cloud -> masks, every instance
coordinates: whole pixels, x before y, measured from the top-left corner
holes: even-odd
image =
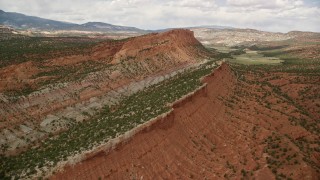
[[[176,1],[172,0],[174,1],[169,1],[168,0],[167,5],[174,7],[186,7],[200,9],[209,9],[216,8],[217,6],[215,2],[216,1],[208,0],[180,0]]]
[[[5,11],[16,12],[57,20],[80,23],[84,23],[90,21],[99,21],[113,24],[131,26],[146,29],[159,29],[173,27],[180,27],[204,25],[223,25],[244,28],[252,28],[271,31],[278,31],[285,32],[293,30],[320,31],[320,10],[319,3],[316,3],[311,0],[238,0],[90,0],[92,1],[84,0],[57,0],[53,1],[47,0],[30,0],[26,1],[18,0],[0,0],[0,7]]]
[[[252,7],[266,9],[284,8],[288,9],[299,6],[303,5],[303,1],[301,0],[227,0],[227,4],[231,6],[246,7]]]

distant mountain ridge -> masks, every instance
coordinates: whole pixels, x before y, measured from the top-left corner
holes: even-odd
[[[235,28],[230,26],[226,26],[212,25],[200,25],[202,26],[198,26],[186,27],[189,29],[201,28],[210,29],[237,29]]]
[[[98,22],[88,22],[83,24],[79,24],[67,22],[52,20],[38,17],[34,16],[29,16],[24,14],[13,12],[6,12],[0,9],[0,25],[5,25],[17,29],[41,30],[71,30],[101,32],[136,32],[140,33],[157,32],[163,32],[177,28],[169,28],[157,30],[145,30],[133,27],[114,25],[108,23]],[[232,27],[224,26],[208,25],[203,26],[187,27],[183,28],[186,29],[207,28],[208,29],[235,29]]]
[[[191,26],[187,27],[173,28],[169,28],[154,30],[146,30],[133,27],[115,25],[107,23],[99,22],[88,22],[83,24],[79,24],[67,22],[52,20],[38,17],[34,16],[30,16],[19,13],[13,12],[6,12],[0,9],[0,25],[17,29],[36,31],[38,30],[43,31],[85,31],[92,32],[115,33],[135,33],[144,34],[154,32],[163,32],[175,29],[189,29],[196,32],[196,38],[199,32],[210,32],[208,31],[226,32],[230,33],[233,32],[259,33],[280,34],[284,34],[292,36],[311,35],[315,33],[313,32],[291,31],[287,33],[279,33],[263,31],[258,30],[254,29],[242,29],[229,26],[211,25]]]
[[[83,31],[116,32],[120,32],[124,31],[129,32],[146,32],[146,30],[139,29],[134,27],[121,26],[100,22],[88,22],[83,24],[79,24],[66,22],[47,19],[42,18],[33,16],[28,16],[20,13],[10,12],[6,12],[0,9],[0,24],[3,25],[9,26],[13,28],[20,29],[43,30],[76,30]]]

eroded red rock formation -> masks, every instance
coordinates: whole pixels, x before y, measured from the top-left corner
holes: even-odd
[[[7,140],[3,143],[10,148],[2,153],[15,154],[25,149],[22,148],[46,137],[47,133],[56,133],[67,128],[67,124],[76,121],[80,122],[91,118],[87,115],[94,116],[104,106],[109,104],[116,97],[112,94],[107,93],[117,91],[122,88],[126,88],[126,96],[130,94],[130,90],[127,86],[132,83],[146,81],[145,85],[151,82],[146,80],[154,77],[154,82],[164,78],[163,76],[181,69],[192,66],[201,61],[205,58],[209,58],[209,53],[195,38],[192,31],[188,30],[179,29],[161,33],[155,33],[119,41],[109,41],[103,42],[85,51],[87,53],[49,59],[42,62],[36,62],[30,61],[19,64],[14,64],[0,69],[0,119],[3,123],[0,126],[0,136]],[[25,129],[31,129],[32,132],[26,140],[26,134]],[[7,93],[13,91],[22,92],[23,96]],[[32,90],[34,93],[27,93]],[[44,87],[40,84],[46,84]],[[1,92],[7,92],[2,95]],[[20,126],[23,124],[26,128]]]
[[[174,105],[173,117],[166,119],[160,123],[156,124],[150,129],[142,132],[136,135],[128,142],[119,146],[115,149],[106,154],[102,152],[72,167],[68,167],[62,172],[50,178],[53,179],[94,179],[100,177],[114,179],[123,179],[136,177],[149,179],[162,178],[167,178],[171,179],[180,178],[184,179],[191,177],[198,179],[205,177],[210,179],[223,176],[223,173],[228,169],[225,167],[226,159],[222,156],[234,157],[232,163],[238,161],[243,158],[238,153],[242,151],[247,151],[245,147],[230,146],[229,142],[236,143],[236,127],[231,123],[225,122],[225,108],[222,102],[217,98],[220,96],[226,96],[234,85],[235,79],[227,65],[224,65],[213,74],[205,78],[204,82],[208,83],[207,87],[199,91]]]
[[[320,173],[316,171],[317,165],[313,162],[319,162],[319,153],[315,152],[310,156],[310,163],[304,160],[305,152],[294,143],[301,138],[307,138],[309,142],[314,142],[318,137],[302,127],[293,124],[287,119],[292,115],[296,115],[298,111],[292,111],[294,108],[290,104],[282,103],[275,109],[271,109],[261,104],[255,95],[261,94],[261,90],[254,84],[248,84],[238,79],[238,74],[234,73],[226,63],[202,80],[208,84],[191,95],[187,96],[173,104],[174,110],[170,113],[171,115],[159,120],[127,140],[120,143],[113,149],[107,149],[88,155],[85,160],[77,164],[65,167],[63,171],[56,173],[51,179],[138,179],[223,179],[227,178],[236,179],[244,178],[273,179],[280,176],[295,179],[317,179]],[[285,107],[289,107],[288,114],[279,112],[276,109]],[[268,98],[277,98],[276,94],[270,94]],[[237,95],[243,97],[238,100]],[[253,75],[248,72],[248,76]]]

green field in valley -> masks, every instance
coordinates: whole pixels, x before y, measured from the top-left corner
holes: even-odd
[[[260,54],[256,51],[246,50],[246,53],[244,54],[233,56],[234,57],[233,59],[229,59],[230,62],[232,62],[249,65],[268,64],[279,64],[284,61],[276,57],[266,57],[262,54]]]
[[[283,62],[283,60],[282,60],[277,57],[268,57],[258,51],[244,49],[244,47],[238,47],[218,46],[210,46],[212,47],[209,47],[214,49],[220,53],[225,54],[225,57],[229,62],[243,64],[248,65],[252,65],[269,64],[271,65],[276,64],[274,65],[279,64]]]

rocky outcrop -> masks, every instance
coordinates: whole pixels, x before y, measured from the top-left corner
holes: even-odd
[[[318,151],[311,155],[312,161],[303,160],[305,154],[298,144],[293,143],[295,138],[308,137],[312,139],[318,139],[317,135],[313,135],[305,129],[290,122],[286,113],[280,112],[276,109],[271,109],[259,103],[262,98],[255,97],[255,93],[261,92],[261,88],[236,78],[235,68],[231,69],[227,64],[223,64],[211,74],[203,78],[204,85],[196,91],[185,96],[173,104],[173,109],[168,116],[161,117],[148,124],[126,138],[118,139],[117,143],[86,156],[83,161],[64,168],[64,171],[56,173],[50,179],[138,179],[227,179],[251,178],[260,179],[274,179],[279,176],[285,176],[295,179],[317,179],[319,175],[317,161],[319,156]],[[276,108],[288,107],[286,102]],[[275,161],[280,168],[275,169]],[[268,98],[275,97],[271,93]]]
[[[19,153],[25,147],[36,142],[41,139],[46,138],[48,134],[54,134],[66,129],[74,123],[90,119],[105,106],[110,106],[116,104],[121,97],[129,95],[151,85],[173,76],[183,69],[195,66],[210,54],[203,47],[194,37],[192,32],[188,30],[172,30],[172,31],[156,34],[151,34],[120,41],[110,41],[104,42],[92,48],[89,53],[80,55],[75,55],[50,59],[41,64],[32,62],[28,62],[7,67],[0,69],[0,91],[12,90],[16,88],[23,89],[26,84],[29,89],[37,88],[39,89],[27,95],[17,96],[0,93],[0,110],[1,114],[0,118],[3,122],[0,127],[0,145],[7,148],[1,152],[11,154]],[[65,82],[50,83],[40,88],[39,84],[45,82],[47,83],[59,78],[65,78]],[[24,132],[21,125],[31,129],[31,131]]]
[[[224,64],[202,80],[205,84],[172,104],[173,110],[164,115],[147,122],[143,125],[139,126],[126,134],[132,134],[129,136],[123,135],[117,142],[85,156],[85,160],[67,167],[61,172],[51,177],[51,179],[58,179],[62,178],[67,179],[92,179],[100,177],[109,178],[113,179],[118,178],[122,179],[129,177],[133,170],[136,175],[149,179],[156,177],[170,178],[187,177],[192,173],[195,177],[200,172],[212,178],[216,177],[207,170],[202,170],[206,166],[210,167],[213,163],[210,159],[210,149],[218,147],[216,140],[211,132],[214,128],[215,124],[214,119],[218,119],[223,118],[223,107],[217,99],[220,96],[226,95],[233,84],[234,78],[227,65]],[[202,152],[197,151],[203,147]]]
[[[115,55],[112,62],[114,63],[118,63],[124,60],[135,59],[139,61],[143,61],[145,59],[160,61],[164,59],[161,58],[170,59],[171,61],[186,62],[195,62],[199,55],[203,55],[206,51],[197,52],[197,48],[203,48],[201,44],[196,40],[192,31],[188,30],[182,30],[178,29],[158,34],[149,34],[141,37],[135,38],[125,43],[119,51]]]

